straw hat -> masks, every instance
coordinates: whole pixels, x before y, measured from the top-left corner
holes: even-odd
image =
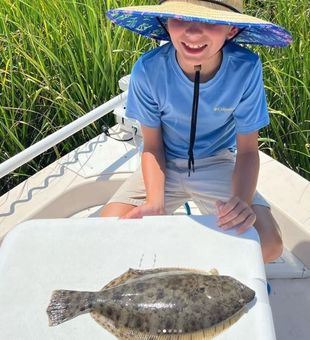
[[[239,43],[264,45],[275,47],[280,47],[289,45],[292,40],[291,34],[286,30],[279,26],[252,16],[242,14],[243,6],[243,0],[237,0],[165,0],[158,5],[142,6],[134,6],[109,10],[107,13],[108,18],[115,23],[141,35],[159,40],[171,40],[165,27],[168,18],[172,18],[189,21],[195,21],[213,24],[230,25],[243,29],[234,40]]]

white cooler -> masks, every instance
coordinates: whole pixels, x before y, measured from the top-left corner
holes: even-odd
[[[20,224],[6,236],[0,249],[0,340],[43,340],[116,339],[112,335],[93,320],[90,314],[84,314],[55,327],[49,327],[46,311],[53,289],[63,289],[89,291],[97,291],[114,278],[131,268],[179,267],[206,270],[217,268],[220,274],[233,276],[256,291],[256,299],[249,305],[249,309],[236,323],[219,335],[216,339],[243,340],[268,340],[275,339],[273,320],[266,287],[266,279],[259,241],[256,230],[252,228],[240,236],[236,235],[234,231],[222,232],[216,225],[216,218],[212,216],[157,216],[131,220],[121,220],[114,218],[100,218],[31,220]]]

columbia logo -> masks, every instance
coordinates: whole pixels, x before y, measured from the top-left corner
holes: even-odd
[[[234,110],[234,108],[224,107],[214,107],[213,111],[218,112],[233,112]]]

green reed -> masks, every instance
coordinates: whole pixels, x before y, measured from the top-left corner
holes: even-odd
[[[105,16],[106,9],[134,4],[153,3],[157,1],[135,0],[55,0],[51,1],[39,0],[0,0],[0,150],[0,162],[5,160],[108,100],[119,92],[118,81],[121,77],[129,73],[134,62],[143,52],[156,45],[150,41],[112,24]],[[268,153],[305,177],[310,179],[309,120],[309,80],[310,59],[308,34],[309,30],[309,6],[307,0],[247,0],[248,12],[284,26],[293,33],[294,41],[291,47],[281,49],[255,48],[263,60],[265,81],[272,121],[270,126],[261,133],[261,149]],[[41,168],[101,132],[100,121],[76,134],[4,179],[0,186],[0,194]]]
[[[113,26],[104,14],[108,8],[130,5],[132,1],[64,0],[0,0],[0,91],[1,95],[0,110],[0,163],[15,154],[108,100],[119,92],[118,81],[121,77],[129,73],[134,62],[142,52],[150,48],[150,41],[121,28]],[[100,124],[95,124],[56,146],[43,157],[38,157],[27,166],[21,168],[3,181],[5,187],[8,180],[11,186],[47,164],[100,132]]]
[[[275,0],[263,1],[247,0],[250,15],[256,13],[262,18],[283,26],[291,32],[293,37],[293,43],[288,48],[270,49],[262,47],[255,49],[263,60],[265,86],[268,98],[271,123],[269,127],[262,131],[263,141],[261,148],[281,162],[306,178],[310,180],[310,54],[310,42],[309,38],[310,26],[310,3],[306,0]]]

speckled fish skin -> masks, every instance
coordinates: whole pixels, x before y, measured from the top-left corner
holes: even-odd
[[[83,313],[90,312],[96,315],[100,315],[112,325],[114,329],[119,331],[113,334],[121,335],[124,330],[130,330],[131,334],[147,334],[151,336],[183,334],[190,334],[208,329],[230,318],[244,308],[255,296],[255,292],[234,278],[227,276],[215,275],[187,270],[179,270],[163,269],[159,271],[137,271],[138,274],[120,280],[121,284],[113,283],[98,292],[55,291],[47,311],[51,326],[56,325]]]

